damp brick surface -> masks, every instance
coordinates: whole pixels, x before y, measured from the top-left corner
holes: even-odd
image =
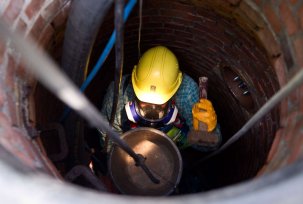
[[[154,45],[161,44],[166,45],[175,52],[179,59],[181,68],[196,79],[202,73],[209,76],[211,96],[221,121],[227,116],[233,119],[228,122],[222,122],[223,130],[230,137],[251,115],[244,109],[240,108],[236,99],[232,98],[220,75],[220,69],[225,66],[231,67],[251,86],[257,107],[261,107],[279,88],[287,83],[303,65],[303,0],[285,0],[275,1],[259,0],[249,1],[241,0],[187,1],[145,0],[143,6],[143,21],[141,43],[141,50],[143,51]],[[237,181],[241,178],[253,177],[259,171],[258,175],[276,170],[295,161],[302,153],[302,143],[301,117],[303,110],[303,91],[300,87],[288,97],[270,114],[271,120],[262,120],[253,130],[250,139],[244,139],[240,141],[218,161],[220,167],[227,167],[225,176],[238,172],[239,178],[225,180],[226,184]],[[70,0],[5,0],[0,3],[0,16],[14,29],[18,29],[26,36],[30,36],[58,60],[60,56],[60,47],[63,41],[63,33],[69,10]],[[21,78],[18,74],[23,69],[17,54],[7,43],[0,42],[0,88],[0,97],[1,117],[8,124],[0,135],[1,139],[14,128],[24,129],[24,111],[23,102],[24,94],[19,83]],[[129,72],[138,61],[138,8],[135,9],[125,27],[125,71]],[[35,94],[35,98],[28,100],[38,105],[30,110],[35,112],[36,118],[33,123],[47,122],[46,114],[51,117],[54,110],[48,108],[47,101],[54,100],[44,89],[37,87]],[[102,31],[98,37],[95,49],[100,51],[104,46],[113,27],[112,15],[108,15],[101,27]],[[27,161],[15,151],[13,142],[5,139],[7,149],[18,155],[21,160]],[[25,147],[32,146],[31,140],[22,138],[20,145]],[[114,58],[112,53],[105,64],[109,67],[114,67]],[[43,161],[38,152],[34,151],[35,156],[31,157]],[[92,86],[100,85],[104,86],[109,82],[103,81]],[[25,137],[17,131],[14,137]],[[224,104],[220,102],[220,98],[227,98]],[[246,156],[238,158],[239,152]],[[265,148],[263,152],[258,146]],[[24,147],[25,152],[31,151]],[[241,166],[247,166],[244,171]],[[230,159],[225,163],[223,159]],[[234,166],[238,168],[233,172]],[[255,161],[259,157],[261,161]]]

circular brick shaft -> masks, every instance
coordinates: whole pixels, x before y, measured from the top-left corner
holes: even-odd
[[[303,66],[303,38],[302,34],[303,24],[302,0],[293,1],[239,0],[188,1],[184,0],[143,0],[141,43],[141,52],[155,45],[161,44],[170,48],[178,58],[181,70],[197,80],[199,76],[206,75],[209,79],[209,97],[214,104],[225,142],[275,93]],[[200,167],[207,183],[207,190],[228,185],[269,173],[296,162],[303,153],[301,124],[303,107],[302,87],[295,91],[260,121],[240,140],[223,153]],[[17,157],[33,168],[42,168],[47,172],[57,174],[51,163],[47,161],[30,138],[36,128],[58,120],[63,110],[63,105],[33,79],[24,69],[15,50],[5,43],[0,42],[1,84],[0,95],[1,119],[7,125],[0,135],[6,135],[7,131],[14,132],[13,136],[22,138],[17,148],[12,140],[5,139],[0,143]],[[70,4],[70,0],[50,0],[46,1],[34,0],[25,1],[19,0],[8,0],[1,3],[0,15],[15,29],[19,29],[25,36],[32,36],[59,64],[65,28]],[[138,29],[139,25],[138,8],[136,6],[125,26],[125,73],[129,73],[138,60]],[[113,79],[114,53],[112,52],[102,69],[87,91],[87,95],[96,105],[100,105],[102,96],[109,82]],[[226,68],[230,70],[245,82],[252,98],[253,110],[244,106],[224,79],[224,72]],[[93,66],[104,47],[113,28],[113,13],[111,12],[106,18],[100,29],[92,54],[91,66]],[[29,157],[21,156],[19,150],[24,143],[23,150]],[[193,154],[198,158],[203,155]]]

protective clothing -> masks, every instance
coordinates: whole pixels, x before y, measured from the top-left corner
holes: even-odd
[[[193,79],[186,74],[183,74],[182,82],[179,88],[174,97],[174,104],[178,109],[178,113],[184,118],[186,118],[186,124],[190,127],[192,127],[192,107],[199,99],[198,85]],[[132,86],[131,79],[131,75],[124,75],[122,78],[120,90],[119,94],[119,100],[116,114],[113,126],[114,129],[121,134],[128,130],[127,125],[129,122],[125,109],[125,105],[131,101],[135,101],[136,97]],[[106,94],[103,99],[103,103],[102,105],[101,112],[105,117],[109,119],[111,115],[111,112],[113,103],[114,87],[113,81],[109,86],[107,90]]]
[[[132,84],[136,95],[139,100],[143,102],[155,104],[163,104],[167,102],[177,91],[182,81],[182,73],[180,72],[178,62],[176,57],[168,48],[161,46],[157,46],[152,48],[145,52],[139,61],[138,66],[135,66],[132,73]]]
[[[173,124],[169,126],[164,127],[161,131],[162,131],[176,144],[179,149],[184,149],[190,146],[187,137],[189,129],[184,118],[179,115],[178,116]]]
[[[190,76],[181,73],[178,66],[178,62],[174,54],[168,49],[161,46],[157,46],[144,53],[137,66],[135,66],[131,75],[123,76],[120,89],[117,110],[114,120],[113,127],[117,132],[122,133],[134,128],[142,126],[148,126],[157,128],[167,134],[177,145],[180,150],[190,146],[197,150],[205,152],[210,150],[209,146],[200,143],[200,133],[198,140],[194,144],[190,143],[188,136],[193,126],[193,120],[197,120],[197,127],[202,123],[207,124],[207,128],[218,137],[218,141],[221,141],[221,134],[220,129],[217,124],[215,112],[211,104],[207,106],[207,102],[203,102],[196,104],[197,111],[193,111],[193,106],[199,99],[199,88],[196,82]],[[111,115],[114,85],[115,84],[111,83],[104,98],[101,112],[109,119]],[[200,114],[200,107],[206,110],[205,114]],[[104,140],[103,134],[100,140]],[[194,112],[196,117],[193,117]]]
[[[203,126],[204,124],[208,127],[205,127],[205,131],[206,130],[209,132],[213,131],[217,125],[217,117],[214,109],[211,102],[209,100],[205,99],[200,99],[199,102],[194,105],[192,109],[193,121],[193,126],[194,130],[203,130],[204,128]]]
[[[126,114],[129,120],[134,123],[138,123],[142,126],[155,127],[162,127],[160,126],[168,125],[174,122],[177,116],[178,110],[176,106],[169,104],[163,104],[167,106],[168,107],[163,107],[157,108],[157,106],[161,106],[162,105],[148,104],[143,104],[147,106],[143,107],[142,103],[141,103],[136,100],[135,102],[129,101],[125,106]]]
[[[161,119],[166,116],[166,115],[171,107],[170,105],[170,101],[163,104],[155,104],[143,102],[137,99],[135,102],[136,108],[140,116],[144,118],[149,120],[154,121]]]

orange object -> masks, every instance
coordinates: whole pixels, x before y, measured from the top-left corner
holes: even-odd
[[[211,102],[209,100],[205,99],[200,99],[199,102],[194,105],[192,109],[193,119],[193,126],[194,130],[206,131],[210,132],[214,130],[217,124],[217,117]]]
[[[201,131],[206,131],[210,132],[214,130],[217,124],[217,117],[214,109],[212,104],[209,100],[205,99],[207,98],[207,81],[208,81],[207,77],[199,77],[200,100],[193,106],[192,110],[193,118],[193,126],[194,130]]]

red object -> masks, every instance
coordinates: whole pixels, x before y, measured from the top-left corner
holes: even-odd
[[[200,99],[207,99],[207,94],[208,82],[208,78],[206,77],[199,77],[199,93],[200,91],[199,95]]]

